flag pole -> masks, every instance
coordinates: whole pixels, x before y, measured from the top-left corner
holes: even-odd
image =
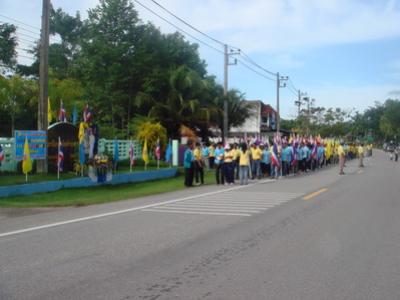
[[[60,163],[59,159],[60,160],[59,156],[60,150],[60,138],[59,136],[58,142],[58,146],[57,161],[57,177],[59,181],[60,179]]]

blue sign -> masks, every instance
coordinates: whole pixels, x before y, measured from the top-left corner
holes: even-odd
[[[29,143],[30,155],[31,159],[46,159],[47,147],[47,140],[46,131],[42,131],[20,130],[15,130],[15,152],[16,150],[15,156],[16,160],[22,160],[23,157],[25,138],[27,138]]]

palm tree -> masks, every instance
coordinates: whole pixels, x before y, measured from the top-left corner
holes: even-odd
[[[182,124],[194,129],[200,124],[207,123],[210,118],[209,109],[203,105],[201,100],[200,100],[205,89],[205,84],[201,77],[197,73],[185,66],[182,66],[172,71],[169,77],[169,84],[170,90],[168,95],[164,102],[161,101],[157,102],[148,98],[147,101],[152,101],[152,106],[147,115],[158,120],[167,128],[168,133],[174,136],[178,135],[179,129]]]
[[[237,127],[243,124],[250,115],[251,104],[245,101],[244,94],[235,89],[230,89],[227,94],[228,108],[228,128]],[[219,96],[215,98],[215,105],[217,109],[216,119],[213,120],[218,127],[223,133],[223,114],[224,98],[223,92],[221,89]]]

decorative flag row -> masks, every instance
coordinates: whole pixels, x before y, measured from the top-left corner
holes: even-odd
[[[67,117],[66,110],[64,106],[62,99],[60,102],[60,108],[58,112],[57,118],[59,122],[67,122]],[[86,104],[83,111],[83,122],[88,123],[92,122],[92,116],[93,116],[88,104]],[[72,122],[75,126],[78,122],[78,113],[76,105],[74,105],[72,113]],[[50,98],[48,98],[48,121],[49,125],[52,122],[53,118],[53,111],[52,113]]]

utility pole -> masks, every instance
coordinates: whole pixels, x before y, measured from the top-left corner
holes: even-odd
[[[276,123],[276,131],[279,135],[280,129],[280,75],[278,71],[277,76],[277,95],[277,102],[276,106],[277,110]]]
[[[224,143],[226,141],[229,135],[229,130],[228,123],[229,125],[228,119],[229,121],[228,106],[228,68],[230,65],[234,65],[238,64],[236,58],[233,63],[230,63],[229,59],[231,55],[236,55],[240,54],[240,48],[239,50],[235,52],[231,49],[229,54],[228,51],[228,46],[226,43],[224,46],[224,97],[223,118],[223,134],[222,134]]]
[[[298,117],[300,116],[301,100],[301,92],[302,91],[298,90],[298,99],[299,100],[295,101],[295,104],[298,108]]]
[[[49,26],[50,4],[50,0],[43,0],[42,7],[42,22],[41,29],[40,52],[39,79],[39,92],[38,115],[38,130],[46,131],[46,135],[47,137],[48,119],[48,115],[47,117],[48,109],[48,60],[49,38]],[[37,173],[47,173],[48,169],[47,149],[45,149],[46,158],[43,160],[37,160]]]
[[[228,45],[225,44],[224,47],[224,97],[223,118],[223,140],[225,143],[228,137],[228,117],[229,119],[228,112],[228,101],[227,97],[228,89],[228,70],[229,60],[228,49]]]
[[[298,91],[298,99],[299,100],[295,101],[295,104],[298,108],[298,117],[300,117],[301,111],[302,100],[302,96],[306,96],[307,94],[306,92],[302,93],[299,89]]]
[[[277,77],[277,103],[276,105],[277,109],[276,128],[276,132],[279,133],[280,131],[280,88],[286,87],[286,83],[281,81],[286,81],[290,78],[286,76],[280,76],[280,75],[279,71],[276,75]]]

